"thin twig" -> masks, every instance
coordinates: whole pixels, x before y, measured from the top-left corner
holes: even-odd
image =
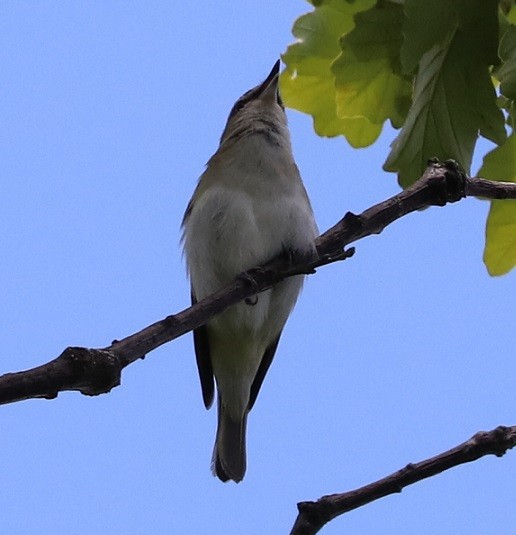
[[[489,199],[497,199],[501,200],[508,199],[516,199],[516,190],[515,183],[505,182],[495,182],[481,178],[470,178],[466,184],[466,196],[482,197]]]
[[[501,426],[489,432],[480,432],[476,434],[469,440],[451,449],[436,456],[414,464],[409,464],[404,468],[384,478],[357,489],[340,494],[324,496],[314,502],[298,502],[298,515],[290,535],[315,535],[324,525],[338,516],[391,494],[399,493],[407,486],[440,473],[456,466],[477,460],[486,455],[494,455],[501,457],[510,449],[516,446],[516,426],[508,427]]]

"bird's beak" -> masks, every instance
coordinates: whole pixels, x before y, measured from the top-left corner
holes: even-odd
[[[267,77],[264,81],[259,87],[257,93],[257,98],[266,101],[277,102],[278,87],[280,64],[280,59],[274,65],[272,69]]]

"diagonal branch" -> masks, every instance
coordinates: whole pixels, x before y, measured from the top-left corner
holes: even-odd
[[[431,206],[441,206],[458,201],[468,195],[497,199],[516,199],[516,184],[511,183],[493,182],[478,178],[467,178],[453,161],[442,164],[433,159],[421,178],[413,186],[357,215],[348,212],[344,218],[317,239],[319,258],[310,262],[299,261],[294,263],[284,258],[278,258],[252,271],[252,275],[237,277],[233,283],[200,302],[178,313],[167,317],[119,341],[115,340],[110,346],[99,349],[69,347],[56,359],[32,369],[0,376],[0,405],[32,398],[55,398],[60,391],[79,391],[86,395],[96,395],[109,392],[112,388],[120,384],[122,369],[164,344],[206,323],[210,318],[237,303],[269,288],[285,278],[298,274],[311,274],[318,267],[350,257],[354,253],[354,248],[344,249],[347,245],[371,234],[378,234],[392,222],[415,211]]]
[[[497,199],[501,200],[508,199],[516,199],[516,190],[515,183],[503,182],[494,182],[481,178],[469,178],[466,184],[466,195],[469,196],[482,197],[490,199]]]
[[[384,478],[357,489],[340,494],[324,496],[315,502],[298,502],[298,508],[299,514],[289,535],[314,535],[327,523],[338,516],[352,510],[394,493],[400,493],[404,487],[433,476],[458,465],[474,461],[486,455],[494,455],[501,457],[510,449],[516,446],[516,426],[508,427],[501,426],[489,432],[480,432],[476,434],[469,440],[451,449],[436,456],[414,464],[409,464],[404,468]]]

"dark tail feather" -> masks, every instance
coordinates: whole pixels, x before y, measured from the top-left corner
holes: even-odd
[[[240,421],[234,421],[221,403],[220,396],[218,396],[218,422],[216,438],[212,460],[212,471],[221,481],[225,482],[231,480],[238,482],[242,481],[246,470],[246,451],[245,442],[247,415],[247,410]]]

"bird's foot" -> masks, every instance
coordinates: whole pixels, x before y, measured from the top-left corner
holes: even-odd
[[[244,301],[247,305],[251,306],[255,306],[258,302],[258,284],[256,280],[253,276],[253,274],[263,274],[264,272],[263,268],[259,267],[255,267],[257,268],[252,268],[237,275],[237,279],[241,280],[252,287],[256,291],[255,295],[251,297],[247,297]]]

